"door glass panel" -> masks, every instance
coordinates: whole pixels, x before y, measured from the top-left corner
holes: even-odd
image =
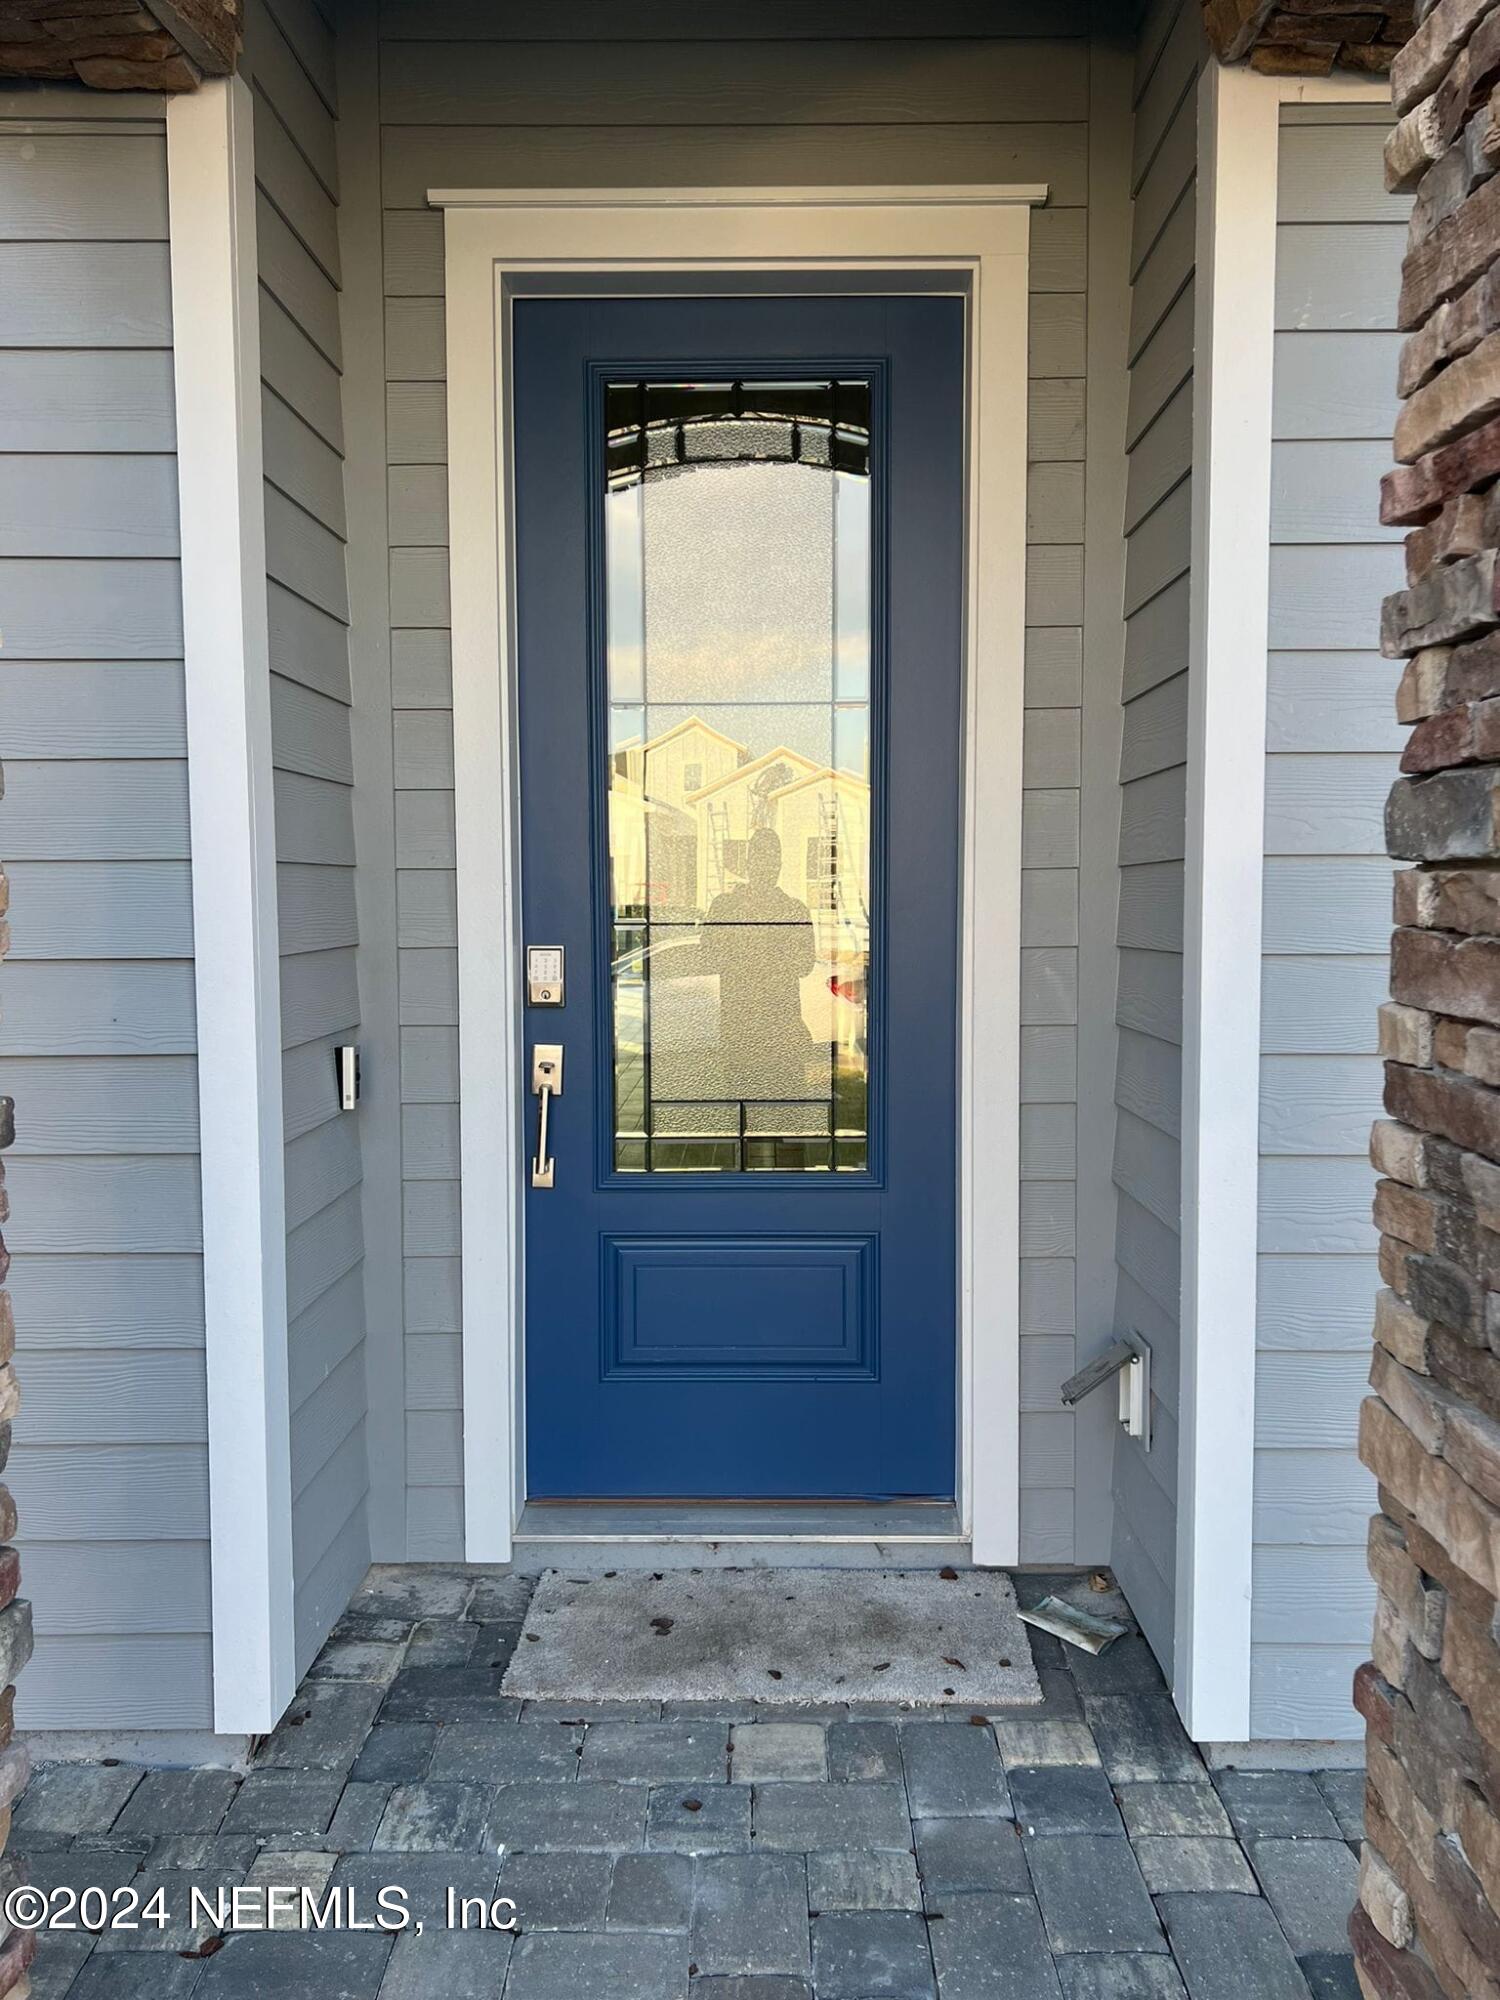
[[[871,563],[870,386],[865,381],[610,382],[607,386],[605,535],[615,1170],[623,1172],[858,1172],[868,1168],[871,760]]]

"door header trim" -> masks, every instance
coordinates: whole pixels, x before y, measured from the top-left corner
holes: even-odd
[[[690,276],[697,291],[758,274],[770,285],[840,272],[861,292],[937,270],[952,271],[968,307],[968,482],[966,491],[964,833],[960,1002],[960,1513],[977,1564],[1013,1564],[1019,1552],[1019,1280],[1020,932],[1026,457],[1027,303],[1030,208],[1045,188],[990,188],[436,191],[445,213],[451,609],[458,923],[465,1547],[470,1562],[509,1562],[524,1495],[521,1187],[519,866],[515,735],[509,304],[533,280],[571,274],[577,293],[611,292],[623,277]]]
[[[1049,195],[1046,183],[1019,184],[863,187],[842,186],[571,189],[567,188],[429,189],[428,204],[444,209],[479,208],[501,211],[529,208],[682,210],[687,209],[846,207],[896,209],[916,207],[985,208],[1044,205]]]

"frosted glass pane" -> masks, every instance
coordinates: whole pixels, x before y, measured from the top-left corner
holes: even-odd
[[[870,399],[866,383],[623,383],[609,384],[605,545],[616,1169],[623,1172],[863,1171],[868,1163],[868,1009],[870,950]]]
[[[795,463],[712,463],[669,468],[643,482],[644,625],[649,634],[647,700],[657,702],[796,699],[828,702],[833,634],[833,499],[836,482],[822,469]]]

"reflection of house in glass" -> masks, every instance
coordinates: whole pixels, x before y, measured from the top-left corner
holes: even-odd
[[[605,527],[609,708],[610,837],[616,1044],[616,1164],[625,1170],[848,1170],[866,1166],[870,838],[870,534],[868,385],[860,382],[668,383],[611,383]]]
[[[654,1167],[863,1167],[868,950],[870,785],[865,776],[821,765],[782,744],[758,756],[695,716],[647,741],[622,743],[611,758],[610,836],[615,914],[617,1071],[620,1088],[619,1166],[646,1164],[648,1091]],[[792,981],[794,1022],[777,994]]]

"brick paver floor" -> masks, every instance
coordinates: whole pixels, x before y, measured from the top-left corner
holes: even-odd
[[[1356,1772],[1208,1771],[1182,1733],[1151,1655],[1134,1633],[1096,1660],[1031,1633],[1046,1700],[1040,1707],[923,1713],[745,1704],[521,1704],[498,1693],[502,1669],[518,1639],[532,1578],[436,1567],[373,1571],[248,1773],[57,1765],[40,1769],[16,1812],[14,1846],[37,1887],[163,1889],[167,1928],[45,1935],[33,1973],[35,2000],[428,2000],[966,2000],[1324,2000],[1357,1995],[1343,1924],[1354,1901],[1362,1780]],[[344,1890],[343,1911],[373,1927],[381,1888],[396,1886],[423,1927],[239,1930],[191,1913],[189,1893],[238,1885]],[[448,1927],[447,1893],[515,1901],[518,1930]],[[1058,1579],[1023,1574],[1017,1588],[1034,1599]]]

